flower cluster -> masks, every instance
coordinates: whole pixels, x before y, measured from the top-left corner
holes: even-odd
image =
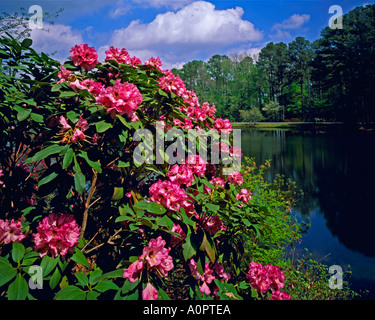
[[[141,103],[143,98],[136,85],[129,83],[123,83],[118,79],[115,85],[106,88],[102,90],[96,99],[97,102],[107,108],[106,112],[110,114],[112,118],[115,118],[116,114],[122,115],[126,114],[127,117],[133,121],[139,120],[138,119],[135,113]]]
[[[186,90],[185,84],[178,74],[177,76],[173,75],[173,73],[169,71],[165,71],[165,76],[159,78],[158,83],[161,89],[168,92],[172,92],[178,96],[182,96],[181,97],[185,94]]]
[[[214,216],[210,216],[203,224],[204,229],[211,235],[215,235],[218,231],[223,230],[225,231],[226,230],[226,226],[224,225],[222,221],[218,215],[212,215]]]
[[[71,214],[59,214],[52,213],[42,220],[37,228],[37,233],[33,234],[35,245],[35,250],[40,252],[40,256],[42,257],[47,254],[57,257],[59,254],[63,256],[67,254],[69,249],[75,247],[78,243],[79,234],[80,228]]]
[[[251,194],[252,193],[248,190],[243,188],[242,190],[241,188],[240,194],[239,192],[236,196],[236,199],[243,202],[244,203],[248,203],[249,200],[252,199]]]
[[[189,267],[191,272],[195,279],[200,281],[203,283],[199,286],[202,296],[204,292],[208,295],[212,294],[210,285],[214,279],[225,280],[230,280],[231,277],[229,273],[225,272],[223,266],[217,261],[213,266],[211,270],[210,265],[207,261],[205,264],[205,268],[202,276],[201,274],[200,274],[195,260],[191,259],[189,263]]]
[[[182,206],[184,208],[187,215],[190,216],[194,213],[194,206],[191,201],[191,197],[185,193],[185,191],[176,183],[166,180],[163,181],[159,180],[151,186],[149,190],[150,200],[157,203],[162,205],[169,210],[175,211],[179,211]]]
[[[105,61],[112,60],[113,60],[120,64],[128,64],[134,66],[134,67],[142,63],[141,60],[136,57],[130,57],[129,53],[128,52],[125,48],[119,49],[112,46],[111,46],[109,50],[105,51],[106,55],[106,57]]]
[[[98,56],[96,51],[94,47],[90,47],[86,44],[79,44],[81,45],[76,45],[72,48],[70,52],[71,54],[71,60],[75,66],[80,66],[83,71],[89,71],[93,69],[94,69],[95,65],[98,64],[98,59],[97,61]]]
[[[82,140],[86,139],[84,132],[89,126],[87,120],[83,120],[83,114],[81,114],[78,121],[75,126],[75,128],[72,128],[68,123],[67,119],[62,115],[60,116],[59,121],[59,122],[62,127],[62,128],[60,132],[64,134],[62,141],[68,144],[71,143],[76,143],[80,140]]]
[[[144,247],[142,255],[126,269],[124,269],[123,277],[131,282],[134,282],[138,280],[142,272],[146,267],[148,271],[155,271],[159,277],[166,277],[168,273],[173,267],[173,262],[172,258],[169,254],[170,248],[165,248],[166,243],[160,235],[157,239],[150,239],[148,246]],[[148,284],[142,293],[143,300],[155,300],[158,296],[157,290],[149,283]]]
[[[243,183],[243,178],[241,174],[237,171],[232,171],[228,176],[228,181],[230,184],[237,185],[242,185]]]
[[[290,296],[286,293],[279,290],[284,287],[284,282],[285,278],[284,274],[278,266],[272,265],[268,265],[264,266],[259,263],[252,261],[249,266],[249,270],[246,277],[249,282],[250,286],[256,290],[257,292],[264,293],[271,289],[272,293],[271,298],[276,300],[281,297],[285,300],[289,300]]]
[[[215,129],[219,132],[223,131],[224,132],[230,134],[232,131],[232,126],[229,120],[227,119],[217,118],[214,122],[214,129]]]
[[[11,242],[21,242],[25,237],[21,229],[21,222],[19,221],[15,222],[13,218],[10,222],[8,219],[4,220],[0,219],[0,243],[8,244]]]

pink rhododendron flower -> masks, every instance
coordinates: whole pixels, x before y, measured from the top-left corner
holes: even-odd
[[[197,176],[202,177],[205,175],[207,163],[198,155],[190,155],[186,158],[185,163],[186,166],[191,168],[194,174],[199,175]]]
[[[237,147],[230,147],[229,153],[231,157],[238,158],[242,158],[243,154],[241,148]]]
[[[72,72],[68,70],[63,66],[60,66],[60,70],[57,75],[58,76],[60,80],[56,83],[61,83],[65,81],[69,81],[71,77]]]
[[[291,300],[291,299],[290,295],[285,292],[277,290],[277,291],[272,292],[272,294],[269,299],[270,300]]]
[[[158,297],[158,292],[155,287],[152,286],[151,283],[147,283],[146,287],[145,288],[142,292],[142,299],[145,300],[156,300]]]
[[[229,135],[232,131],[232,126],[229,120],[227,119],[217,118],[214,122],[214,127],[217,131],[222,132],[220,131],[226,130],[223,132],[227,132]]]
[[[284,274],[278,266],[272,265],[268,265],[264,266],[265,273],[266,271],[270,281],[270,288],[273,290],[279,290],[285,286],[284,282],[285,278]]]
[[[178,126],[185,129],[192,129],[194,126],[191,119],[189,118],[184,118],[184,122],[183,122],[180,120],[175,118],[173,121],[175,126]]]
[[[246,277],[249,282],[250,286],[254,288],[257,291],[263,293],[267,292],[270,288],[273,291],[278,291],[284,287],[284,283],[285,278],[284,274],[278,266],[270,265],[263,266],[259,263],[252,261],[249,266],[249,270]]]
[[[119,49],[112,46],[111,46],[109,50],[105,51],[106,55],[106,57],[105,61],[112,60],[113,60],[120,64],[131,64],[131,58],[128,52],[125,48]]]
[[[75,129],[75,130],[71,138],[71,142],[75,143],[80,140],[84,140],[86,137],[84,133],[79,129]]]
[[[239,192],[236,196],[236,199],[243,202],[244,203],[248,203],[248,202],[251,198],[252,200],[251,193],[249,190],[245,189],[241,189],[240,194]]]
[[[170,248],[165,248],[166,243],[160,235],[157,239],[151,239],[148,246],[143,249],[143,253],[141,258],[147,262],[148,266],[153,268],[159,276],[167,276],[169,271],[173,268],[173,259],[169,254]]]
[[[165,72],[166,76],[162,77],[160,77],[158,81],[159,85],[164,91],[171,92],[181,97],[183,97],[184,94],[186,90],[185,84],[181,78],[180,79],[179,75],[175,76],[172,72],[168,71]]]
[[[192,201],[190,203],[191,197],[187,195],[183,189],[182,190],[178,184],[167,180],[161,182],[160,178],[157,182],[152,185],[149,189],[150,200],[157,203],[162,205],[166,208],[173,211],[179,211],[182,206],[184,208],[187,215],[190,216],[194,213],[194,207]]]
[[[188,105],[186,106],[181,106],[180,109],[181,111],[186,112],[188,107],[190,106],[194,108],[200,108],[200,104],[197,96],[194,91],[186,90],[185,91],[183,96],[184,100],[184,102]]]
[[[169,271],[173,268],[173,259],[169,254],[170,248],[165,248],[166,243],[160,235],[157,239],[151,239],[148,246],[144,247],[142,255],[126,269],[124,269],[123,277],[127,279],[131,282],[137,281],[142,271],[146,266],[148,270],[154,270],[160,278],[162,276],[167,276]]]
[[[62,114],[59,119],[59,122],[62,126],[62,130],[63,132],[67,130],[71,129],[71,127],[72,126],[68,125],[67,120]]]
[[[204,225],[204,229],[211,235],[217,234],[216,233],[220,230],[226,230],[226,228],[221,219],[216,215],[214,215],[209,217]]]
[[[136,110],[142,102],[143,98],[136,85],[129,83],[121,83],[118,78],[115,85],[102,90],[96,99],[97,102],[103,106],[107,107],[107,113],[111,114],[111,118],[115,118],[116,114],[122,115],[126,114],[128,118],[132,119]]]
[[[215,118],[216,108],[214,104],[213,104],[211,108],[208,102],[205,102],[204,104],[203,102],[202,109],[205,113],[207,117],[211,118]]]
[[[0,177],[3,176],[4,176],[3,170],[1,168],[0,170]],[[3,185],[4,183],[1,179],[0,181],[0,185]]]
[[[124,269],[123,277],[126,279],[129,279],[130,282],[136,282],[139,278],[140,274],[142,271],[144,267],[144,262],[141,260],[137,260],[131,264],[127,269]]]
[[[81,45],[76,45],[70,49],[71,56],[71,60],[75,66],[80,66],[82,70],[90,71],[90,70],[94,69],[95,66],[98,62],[97,58],[98,58],[97,52],[96,51],[94,47],[90,47],[86,44],[79,44]]]
[[[186,234],[183,230],[179,224],[174,224],[171,230],[173,232],[178,233],[180,237],[177,237],[172,235],[171,238],[171,246],[177,245],[178,244],[182,244],[182,240],[186,238]]]
[[[230,184],[237,185],[242,185],[243,183],[243,179],[242,175],[238,172],[236,171],[232,171],[228,176],[228,181]]]
[[[225,182],[222,178],[218,177],[213,177],[209,182],[215,186],[215,190],[217,186],[220,186],[224,188],[225,184]]]
[[[228,273],[224,271],[224,267],[218,262],[216,262],[213,266],[212,268],[217,275],[221,278],[226,279],[224,280],[229,280],[231,279],[231,275]]]
[[[76,222],[73,215],[69,214],[59,214],[52,213],[42,220],[37,228],[37,233],[33,234],[35,245],[34,249],[40,252],[41,257],[48,254],[56,258],[59,254],[63,256],[67,254],[69,249],[75,247],[78,243],[79,234],[80,228]]]
[[[187,186],[191,186],[194,180],[193,172],[192,169],[184,165],[181,165],[175,164],[167,174],[171,182],[175,182],[179,184],[183,184]]]
[[[97,82],[91,79],[86,79],[82,81],[76,80],[74,82],[70,82],[69,84],[72,89],[76,91],[78,90],[76,89],[83,90],[87,90],[91,93],[92,93],[94,97],[97,97],[104,89],[103,83]]]
[[[3,243],[8,244],[11,242],[21,242],[25,237],[21,229],[22,226],[20,221],[15,222],[13,218],[10,222],[8,219],[4,220],[0,219],[0,245],[3,241]]]
[[[164,72],[164,70],[160,67],[162,67],[162,63],[159,57],[156,58],[152,57],[143,64],[148,65],[150,65],[156,67],[159,71]]]

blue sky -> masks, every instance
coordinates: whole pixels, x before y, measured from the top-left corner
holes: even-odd
[[[112,45],[126,48],[129,52],[144,61],[152,56],[161,58],[165,68],[180,67],[186,62],[196,59],[206,60],[214,54],[239,54],[245,52],[256,55],[268,42],[290,42],[298,36],[303,36],[311,41],[319,38],[320,31],[328,25],[328,21],[331,16],[328,12],[331,5],[340,5],[345,14],[359,5],[374,4],[374,1],[358,0],[301,0],[297,1],[287,0],[247,0],[229,1],[225,0],[207,1],[181,0],[47,0],[1,0],[1,10],[10,13],[23,7],[27,10],[32,5],[38,5],[45,11],[52,13],[61,8],[65,8],[53,25],[44,24],[51,32],[33,30],[34,49],[50,53],[55,52],[56,59],[63,60],[69,55],[70,48],[76,43],[87,43],[97,49],[100,59],[104,59],[106,50]]]

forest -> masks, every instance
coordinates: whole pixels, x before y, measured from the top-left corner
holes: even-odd
[[[172,72],[179,75],[186,84],[188,89],[193,90],[201,100],[214,103],[218,111],[218,116],[230,119],[235,122],[286,121],[338,121],[353,125],[370,126],[375,117],[373,102],[375,98],[375,20],[375,5],[368,5],[364,7],[358,7],[343,16],[343,29],[335,29],[328,26],[322,30],[320,38],[312,42],[300,36],[289,43],[268,43],[255,58],[247,53],[228,55],[213,55],[207,62],[195,60],[187,63],[180,69],[173,69]]]

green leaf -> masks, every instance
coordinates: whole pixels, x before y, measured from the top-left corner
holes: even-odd
[[[5,284],[11,280],[16,276],[17,272],[17,271],[8,261],[8,260],[3,257],[0,257],[0,287]]]
[[[75,188],[80,194],[84,191],[86,183],[86,179],[84,175],[81,173],[75,173],[74,176],[74,182]]]
[[[65,154],[63,160],[63,164],[62,168],[64,169],[68,168],[71,163],[73,159],[74,154],[74,150],[70,148],[69,148],[67,152]]]
[[[40,266],[42,268],[43,272],[43,277],[46,277],[56,266],[58,262],[59,258],[57,256],[56,258],[50,257],[46,255],[42,259]]]
[[[84,158],[89,165],[96,171],[99,173],[101,173],[102,172],[101,163],[97,161],[93,161],[88,158],[87,152],[83,151],[81,151],[79,155],[80,157]]]
[[[106,280],[104,281],[100,281],[93,289],[100,292],[104,292],[110,290],[119,290],[119,288],[115,283],[110,280]]]
[[[59,96],[59,98],[70,98],[77,95],[78,94],[74,91],[63,91],[65,92],[61,92]]]
[[[113,126],[112,124],[108,123],[103,120],[104,121],[102,121],[95,123],[96,129],[97,132],[100,133],[104,132],[110,128],[114,127]]]
[[[26,163],[28,163],[42,160],[53,154],[60,153],[63,149],[65,146],[66,145],[62,146],[57,144],[54,144],[38,152],[31,158],[27,159]]]
[[[60,272],[58,268],[56,268],[50,279],[49,284],[51,289],[53,290],[58,284],[61,279],[61,277],[62,277]]]
[[[86,287],[87,286],[89,282],[88,283],[88,279],[87,275],[81,272],[74,274],[78,281],[78,284],[82,286],[82,287]]]
[[[21,46],[25,48],[29,48],[32,44],[33,43],[32,39],[27,38],[25,39],[21,42]]]
[[[35,113],[31,113],[30,115],[32,119],[36,122],[42,123],[43,121],[44,123],[44,119],[43,115],[42,115]]]
[[[217,212],[220,208],[220,206],[207,202],[206,204],[205,202],[205,205],[209,210],[214,212],[217,213]]]
[[[39,181],[38,186],[39,187],[43,185],[48,183],[53,180],[58,176],[58,173],[54,172],[50,174]]]
[[[122,293],[125,294],[135,289],[138,285],[140,281],[140,279],[136,280],[138,281],[132,282],[130,282],[127,278],[121,290]]]
[[[182,244],[183,251],[183,255],[186,261],[191,258],[196,254],[196,248],[194,247],[193,246],[191,242],[191,235],[188,235],[185,239],[185,241],[183,245]]]
[[[96,268],[95,270],[90,273],[89,284],[92,285],[96,284],[101,276],[102,276],[102,270],[100,268]]]
[[[115,223],[121,222],[124,221],[134,221],[136,220],[132,217],[128,216],[120,216],[115,219]]]
[[[80,115],[81,114],[75,113],[77,112],[70,110],[72,111],[67,112],[66,117],[67,115],[68,119],[74,123],[76,123],[77,122]]]
[[[122,199],[124,196],[124,188],[122,187],[114,187],[114,191],[111,199],[112,200],[116,201]]]
[[[75,252],[72,257],[72,260],[79,264],[80,264],[88,268],[89,266],[88,262],[86,258],[82,252],[77,248],[75,248]]]
[[[158,214],[162,214],[166,212],[167,210],[161,205],[154,202],[149,202],[142,200],[134,205],[133,207],[139,209],[147,211],[151,213]]]
[[[216,248],[211,238],[212,237],[207,237],[207,236],[205,233],[203,239],[200,249],[205,251],[207,254],[212,263],[214,263],[216,260]]]
[[[94,291],[91,291],[87,292],[86,300],[97,300],[97,299],[100,294],[99,292]]]
[[[21,243],[15,242],[13,243],[12,252],[12,258],[15,263],[17,263],[21,261],[24,256],[25,252],[25,248]]]
[[[174,223],[173,220],[166,215],[164,216],[159,216],[156,220],[156,224],[160,226],[164,226],[170,228],[168,229],[172,229]]]
[[[57,293],[55,296],[55,300],[85,300],[86,298],[86,292],[79,288],[75,286],[70,285],[57,292]]]
[[[20,275],[22,274],[18,274],[13,282],[9,285],[7,293],[9,301],[10,300],[25,300],[27,295],[29,291],[27,281]]]
[[[21,121],[22,121],[29,117],[30,114],[32,110],[30,109],[24,108],[17,106],[13,108],[18,112],[17,117],[18,120]]]

